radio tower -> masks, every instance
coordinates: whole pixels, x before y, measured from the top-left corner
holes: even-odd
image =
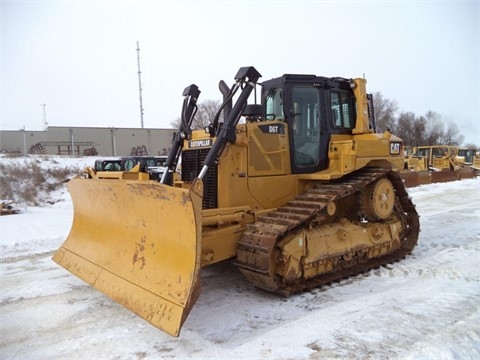
[[[41,105],[43,108],[43,120],[44,130],[46,130],[48,126],[48,124],[46,114],[46,104],[41,104]]]
[[[143,118],[144,112],[142,98],[142,90],[141,77],[140,62],[140,58],[139,54],[140,54],[139,42],[137,40],[137,57],[138,71],[139,91],[140,110],[141,126],[142,130],[144,127],[144,123]]]

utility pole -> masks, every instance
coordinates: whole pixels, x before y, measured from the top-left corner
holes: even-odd
[[[141,126],[142,130],[144,127],[144,122],[143,118],[144,112],[142,100],[142,88],[141,79],[140,60],[140,52],[139,43],[137,40],[137,57],[138,71],[139,91],[140,110]]]
[[[113,156],[117,156],[116,153],[116,141],[115,132],[115,128],[112,128],[110,129],[111,133],[112,148],[112,152]]]
[[[48,125],[47,119],[46,116],[46,104],[41,104],[41,105],[43,108],[43,115],[44,129],[45,131]]]
[[[74,157],[75,157],[75,153],[74,140],[73,129],[69,129],[70,136],[71,142],[71,146],[72,152],[71,156]]]
[[[26,142],[25,125],[23,125],[23,129],[21,129],[23,132],[23,141],[24,157],[28,156],[27,155]]]

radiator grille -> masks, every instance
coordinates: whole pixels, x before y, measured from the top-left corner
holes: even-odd
[[[202,167],[204,160],[209,152],[210,148],[201,148],[203,149],[188,150],[182,151],[182,166],[181,179],[185,182],[192,182],[198,175]],[[204,189],[203,204],[203,209],[208,209],[217,208],[217,165],[212,166],[214,167],[209,168],[203,180]]]

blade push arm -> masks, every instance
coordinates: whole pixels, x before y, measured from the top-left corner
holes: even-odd
[[[202,168],[198,177],[199,179],[203,179],[208,169],[213,165],[220,155],[228,142],[234,143],[236,138],[235,133],[236,126],[240,118],[247,103],[247,101],[258,80],[261,76],[259,72],[253,67],[241,67],[235,77],[235,83],[232,87],[229,94],[220,108],[216,118],[218,117],[221,110],[225,107],[225,103],[230,100],[239,88],[243,87],[239,97],[232,109],[221,126],[217,126],[216,120],[212,129],[217,137],[205,160]]]
[[[164,183],[167,175],[169,171],[174,171],[183,146],[184,139],[189,139],[191,136],[191,125],[197,110],[197,101],[201,91],[198,88],[194,83],[183,90],[184,101],[182,109],[180,127],[174,137],[170,151],[165,164],[166,170],[163,174],[160,182]]]

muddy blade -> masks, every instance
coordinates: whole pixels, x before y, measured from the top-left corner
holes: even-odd
[[[460,178],[463,179],[475,178],[477,176],[475,171],[473,168],[465,166],[459,171],[460,175]]]
[[[431,183],[448,182],[453,181],[460,180],[460,176],[458,171],[450,170],[446,170],[442,171],[433,171],[431,174]]]
[[[403,181],[405,187],[409,188],[410,187],[415,187],[420,185],[429,184],[432,182],[431,179],[430,171],[426,170],[428,171],[406,171],[400,172],[400,176]]]
[[[53,260],[80,278],[162,330],[173,336],[178,336],[182,325],[199,294],[199,281],[201,237],[201,198],[196,192],[171,187],[154,182],[110,180],[75,179],[69,182],[68,188],[74,204],[74,217],[71,231],[67,239],[54,255]]]

